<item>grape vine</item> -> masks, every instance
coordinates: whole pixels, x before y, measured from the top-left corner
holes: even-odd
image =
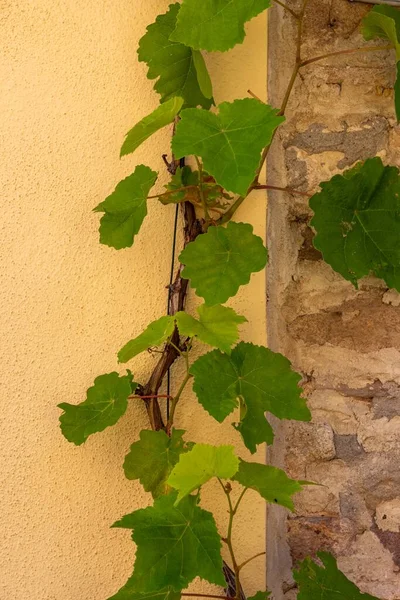
[[[201,52],[227,51],[244,40],[246,22],[269,8],[271,0],[182,0],[157,17],[139,42],[138,58],[148,66],[148,75],[161,99],[158,107],[127,132],[120,155],[132,154],[143,142],[164,126],[172,127],[171,162],[165,158],[171,177],[164,189],[153,192],[159,174],[146,165],[137,165],[133,173],[117,184],[113,193],[93,210],[100,212],[100,242],[116,249],[131,247],[147,214],[147,201],[156,200],[165,205],[180,205],[184,226],[184,247],[179,256],[180,267],[170,286],[168,313],[149,324],[139,336],[128,341],[118,352],[118,363],[126,363],[149,348],[160,348],[160,357],[147,383],[136,383],[131,371],[98,375],[82,404],[61,403],[60,429],[67,440],[80,446],[89,436],[115,424],[126,411],[129,400],[144,401],[150,425],[132,445],[123,466],[127,479],[138,480],[153,497],[153,504],[123,517],[113,526],[130,529],[137,549],[133,572],[127,583],[109,600],[178,600],[182,597],[204,597],[240,600],[243,596],[241,572],[264,552],[238,563],[232,534],[236,516],[247,489],[256,490],[265,501],[293,510],[293,495],[312,482],[291,480],[283,470],[264,464],[242,460],[231,445],[215,446],[188,441],[177,423],[187,388],[190,384],[206,413],[220,423],[229,418],[249,451],[254,454],[260,444],[273,444],[274,432],[268,420],[269,413],[280,419],[307,421],[311,418],[300,384],[301,378],[284,356],[261,346],[240,341],[239,326],[248,319],[223,305],[268,264],[268,250],[249,224],[231,221],[237,210],[255,189],[275,189],[284,193],[309,195],[296,190],[262,183],[259,178],[277,130],[284,124],[286,108],[299,73],[317,62],[345,54],[394,50],[400,73],[400,12],[391,6],[375,6],[362,21],[364,40],[379,40],[375,44],[313,57],[302,56],[303,23],[309,0],[303,0],[299,9],[275,0],[298,24],[293,71],[280,107],[272,107],[253,96],[215,105],[211,81]],[[357,286],[361,278],[372,273],[400,292],[400,180],[398,168],[384,165],[379,157],[372,157],[328,181],[308,200],[314,215],[311,224],[316,233],[314,243],[334,271]],[[320,552],[317,562],[307,557],[294,573],[300,600],[345,599],[375,600],[363,593],[338,570],[334,557]],[[220,537],[213,515],[201,507],[201,488],[214,478],[218,481],[230,515],[226,536]],[[175,395],[158,393],[173,363],[181,359],[185,367],[183,378]],[[197,576],[226,590],[220,595],[184,592]],[[184,310],[189,286],[203,300],[194,316]],[[211,347],[210,351],[193,360],[193,351],[198,341]],[[400,76],[395,85],[395,112],[400,119]],[[263,589],[249,600],[266,600],[270,593]],[[225,544],[231,565],[223,564],[221,546]],[[233,581],[228,585],[228,573],[233,572]],[[234,502],[232,490],[239,491]]]

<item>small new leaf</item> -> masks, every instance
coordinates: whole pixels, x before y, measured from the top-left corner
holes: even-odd
[[[140,41],[138,53],[139,61],[147,63],[148,69],[148,78],[152,80],[157,79],[154,88],[161,96],[161,102],[165,102],[171,98],[178,96],[184,99],[184,107],[192,107],[201,106],[208,110],[212,103],[212,90],[211,83],[203,57],[200,53],[179,42],[172,42],[169,38],[176,25],[176,20],[180,7],[179,3],[171,4],[167,13],[158,16],[155,22],[147,27],[147,32]]]
[[[168,193],[160,194],[159,199],[162,204],[180,203],[186,201],[198,206],[202,206],[199,183],[199,174],[197,170],[193,172],[189,166],[179,167],[176,172],[165,186]],[[203,172],[203,196],[206,203],[209,208],[223,209],[228,205],[227,201],[232,200],[231,196],[220,187],[208,173]],[[169,193],[174,191],[175,189],[177,193]]]
[[[225,102],[218,106],[219,113],[215,114],[202,109],[186,109],[181,112],[181,119],[176,128],[176,134],[172,141],[172,150],[177,159],[189,155],[200,156],[203,161],[204,169],[215,178],[216,182],[226,190],[245,195],[253,182],[259,164],[262,149],[270,143],[275,129],[284,121],[284,117],[278,116],[278,111],[256,99],[247,98],[238,100],[231,103]],[[202,11],[203,4],[196,1]]]
[[[204,298],[206,304],[211,305],[223,303],[236,294],[240,286],[249,283],[251,274],[260,271],[265,267],[267,260],[267,251],[264,246],[261,238],[253,234],[253,229],[250,224],[229,222],[226,228],[220,227],[210,227],[207,233],[197,237],[195,241],[188,244],[179,257],[180,261],[185,265],[182,276],[191,280],[192,287],[196,289],[196,294]]]
[[[196,203],[200,200],[197,187],[199,182],[198,172],[193,172],[189,166],[185,165],[184,167],[178,167],[175,173],[171,177],[170,181],[165,186],[167,192],[172,192],[177,189],[176,193],[161,194],[159,198],[160,202],[165,205],[169,204],[178,203],[185,201],[191,201],[192,203]],[[182,190],[183,187],[188,187],[188,189]]]
[[[196,0],[184,0],[178,15],[176,28],[170,37],[171,40],[179,41],[193,48],[211,51],[226,51],[244,40],[245,34],[244,24],[253,18],[270,6],[270,0],[204,0],[200,3]]]
[[[181,97],[174,97],[162,104],[149,115],[144,118],[131,129],[127,134],[124,142],[122,146],[120,156],[124,156],[133,152],[146,140],[159,130],[173,122],[180,111],[184,102]]]
[[[335,270],[357,287],[359,279],[371,273],[384,280],[389,287],[400,290],[400,183],[399,172],[396,167],[385,167],[380,158],[374,158],[358,164],[353,168],[333,177],[330,181],[321,184],[321,191],[310,198],[310,206],[315,213],[311,223],[317,233],[314,242],[315,247],[322,252],[325,261]]]
[[[118,361],[121,363],[125,363],[146,350],[151,347],[160,345],[168,339],[172,334],[174,330],[174,319],[169,316],[164,316],[149,324],[147,328],[140,335],[126,343],[118,353]]]
[[[166,493],[168,490],[167,479],[173,468],[178,463],[180,455],[188,451],[188,447],[182,438],[185,432],[181,430],[173,430],[170,438],[163,430],[158,431],[144,430],[140,432],[140,440],[131,445],[130,451],[127,455],[124,462],[124,469],[126,477],[131,480],[139,479],[144,488],[147,492],[151,492],[154,498]]]
[[[168,479],[167,483],[178,491],[177,504],[186,496],[201,486],[214,477],[225,479],[232,478],[234,474],[238,471],[239,463],[237,456],[235,456],[233,446],[214,446],[203,444],[196,444],[190,452],[180,456],[179,461],[172,471]]]
[[[220,305],[210,306],[203,304],[197,308],[199,315],[199,320],[184,312],[178,312],[175,316],[180,335],[191,337],[195,336],[202,342],[210,345],[230,354],[232,345],[237,341],[239,336],[238,329],[238,325],[248,320],[244,317],[239,315],[231,308]]]
[[[233,478],[236,481],[246,488],[250,488],[258,492],[267,502],[283,506],[293,511],[294,507],[292,496],[303,489],[304,482],[297,481],[289,478],[283,470],[267,465],[256,463],[251,463],[240,460],[239,470]]]
[[[156,499],[153,506],[136,511],[124,517],[113,526],[133,529],[132,538],[137,546],[135,566],[130,582],[131,587],[137,592],[145,593],[161,590],[168,587],[178,592],[186,588],[196,576],[220,586],[225,586],[225,581],[222,573],[221,540],[212,514],[202,509],[197,505],[198,499],[194,496],[188,496],[181,501],[178,507],[174,506],[176,499],[176,492]]]
[[[338,569],[336,560],[332,555],[326,552],[319,552],[317,555],[323,564],[322,567],[308,557],[300,564],[299,570],[293,572],[294,578],[298,585],[298,600],[378,600],[377,598],[368,594],[361,593],[357,586],[353,583]]]
[[[273,442],[273,431],[265,417],[265,412],[270,412],[280,419],[288,419],[310,421],[311,415],[301,394],[302,390],[298,385],[301,376],[292,370],[290,363],[285,357],[264,347],[242,342],[233,349],[231,357],[216,350],[202,356],[192,364],[190,371],[194,376],[193,388],[201,405],[220,423],[238,406],[239,400],[241,407],[240,422],[235,426],[242,436],[246,446],[253,454],[256,450],[257,444]]]
[[[79,405],[72,405],[68,403],[62,403],[58,405],[64,412],[60,417],[61,430],[66,439],[76,445],[82,445],[91,434],[102,431],[108,427],[114,425],[125,412],[128,404],[128,396],[135,391],[137,384],[133,382],[131,374],[128,370],[128,375],[120,376],[115,372],[97,377],[94,381],[94,385],[87,390],[87,399]]]
[[[132,246],[135,236],[139,231],[147,212],[147,197],[157,178],[157,173],[143,165],[138,165],[132,174],[119,183],[116,187],[114,192],[95,208],[94,212],[105,212],[100,221],[100,243],[119,249]]]

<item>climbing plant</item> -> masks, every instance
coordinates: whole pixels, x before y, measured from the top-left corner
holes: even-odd
[[[132,153],[158,129],[171,125],[173,132],[168,169],[171,177],[163,190],[157,187],[158,174],[150,166],[138,165],[133,173],[117,184],[114,191],[93,210],[100,212],[100,242],[116,249],[131,247],[147,214],[147,202],[154,199],[164,205],[180,205],[184,228],[184,242],[175,279],[169,287],[168,312],[149,324],[139,336],[128,341],[118,352],[118,361],[123,365],[145,350],[157,348],[161,355],[147,383],[139,383],[129,369],[123,374],[112,372],[98,376],[81,404],[62,403],[61,430],[68,441],[80,446],[93,434],[115,424],[126,411],[130,399],[142,400],[148,412],[149,425],[132,444],[123,466],[127,479],[136,480],[153,496],[153,504],[123,517],[113,526],[131,530],[137,550],[132,576],[111,600],[179,600],[196,576],[225,589],[225,595],[209,597],[241,599],[242,594],[241,571],[260,554],[238,563],[232,530],[245,492],[252,488],[267,502],[293,510],[293,495],[311,482],[291,480],[283,470],[265,464],[244,461],[231,446],[196,443],[179,426],[179,410],[185,403],[185,394],[191,386],[208,419],[229,420],[253,455],[261,444],[273,444],[274,432],[267,416],[307,422],[311,417],[300,384],[301,378],[285,357],[262,346],[240,341],[239,327],[248,319],[224,304],[249,282],[252,274],[265,269],[269,252],[248,223],[231,221],[237,210],[256,189],[280,189],[260,182],[260,174],[277,130],[284,124],[287,105],[299,72],[318,61],[341,54],[395,49],[398,71],[400,63],[400,14],[394,7],[375,6],[363,20],[362,30],[365,40],[378,39],[378,44],[304,59],[302,51],[303,22],[308,0],[297,9],[276,0],[298,24],[293,73],[280,107],[272,107],[253,96],[215,105],[211,81],[201,51],[224,52],[244,41],[246,22],[270,7],[270,0],[186,0],[172,5],[150,25],[139,43],[138,58],[148,66],[148,75],[161,99],[158,107],[128,131],[121,149],[121,156]],[[381,158],[373,157],[321,184],[321,191],[309,198],[316,245],[329,265],[355,286],[362,277],[372,273],[400,292],[400,181],[398,168],[383,165]],[[301,600],[371,600],[340,572],[333,557],[323,552],[314,560],[308,557],[294,573]],[[201,507],[202,489],[212,478],[218,481],[229,512],[228,531],[221,537],[212,514]],[[159,393],[173,362],[182,360],[185,373],[174,395]],[[184,311],[189,285],[201,300],[195,315]],[[211,349],[196,359],[193,350],[200,341]],[[395,111],[400,118],[400,82],[395,84]],[[251,600],[265,600],[270,593],[261,589]],[[226,546],[231,565],[223,564],[221,547]],[[234,583],[229,584],[229,573],[233,573]]]

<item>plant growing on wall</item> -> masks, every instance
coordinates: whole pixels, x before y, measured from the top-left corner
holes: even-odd
[[[225,595],[210,598],[242,598],[241,572],[257,555],[238,563],[233,536],[234,525],[246,490],[255,490],[267,502],[293,509],[293,495],[311,483],[290,479],[283,470],[264,464],[246,461],[237,456],[232,445],[195,444],[179,426],[179,410],[190,385],[205,411],[204,418],[212,418],[220,423],[229,418],[251,454],[262,444],[273,444],[274,433],[267,414],[283,419],[307,421],[311,416],[299,385],[301,379],[285,357],[261,346],[239,341],[239,327],[247,319],[224,304],[249,282],[252,274],[266,268],[268,252],[250,224],[232,221],[236,211],[256,189],[276,189],[292,193],[297,192],[261,183],[259,178],[277,129],[284,124],[286,107],[299,72],[322,59],[339,54],[394,49],[400,65],[400,13],[390,6],[373,7],[362,23],[364,39],[384,39],[375,45],[308,58],[302,56],[302,33],[307,0],[297,10],[276,0],[298,23],[293,73],[280,107],[274,108],[251,96],[215,106],[210,78],[201,51],[224,52],[243,41],[247,22],[270,6],[270,0],[181,0],[155,19],[139,43],[138,58],[148,66],[148,76],[160,98],[160,105],[127,133],[120,156],[134,152],[140,144],[161,128],[174,123],[169,170],[171,177],[164,189],[157,187],[157,174],[150,166],[140,165],[115,188],[114,192],[93,210],[101,213],[100,242],[116,249],[131,247],[147,214],[147,201],[180,205],[184,228],[184,247],[179,257],[180,266],[169,288],[168,314],[160,317],[118,351],[118,362],[124,364],[149,348],[159,348],[160,357],[148,383],[137,382],[129,369],[123,375],[113,372],[97,377],[81,405],[62,403],[61,429],[66,439],[78,446],[93,434],[115,424],[125,412],[131,399],[144,401],[151,426],[134,441],[123,465],[127,479],[138,480],[153,497],[153,504],[123,517],[113,526],[130,529],[137,549],[133,574],[112,600],[179,600],[190,583],[197,577],[225,588]],[[383,165],[379,158],[373,157],[320,185],[322,190],[309,199],[316,245],[332,268],[356,286],[360,278],[372,273],[400,292],[400,181],[398,168]],[[338,599],[371,600],[340,572],[332,555],[319,553],[319,563],[307,558],[294,573],[300,600]],[[229,512],[228,531],[221,538],[212,514],[201,507],[202,487],[216,477]],[[179,359],[184,363],[184,375],[175,393],[159,394],[171,365]],[[184,311],[189,284],[201,301],[195,315]],[[210,346],[210,350],[195,360],[192,353],[198,342]],[[396,114],[400,117],[400,83],[395,84]],[[226,546],[231,566],[224,565],[220,547]],[[252,600],[266,600],[268,592],[261,589]]]

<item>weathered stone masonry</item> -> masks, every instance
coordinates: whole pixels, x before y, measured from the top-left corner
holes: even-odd
[[[276,507],[269,511],[268,552],[268,583],[276,600],[295,598],[296,592],[291,575],[292,563],[320,549],[329,550],[337,556],[340,568],[365,591],[387,600],[400,599],[400,295],[373,278],[366,278],[357,290],[329,267],[312,245],[313,233],[309,227],[310,211],[304,198],[277,192],[269,195],[269,230],[270,264],[268,275],[269,344],[271,348],[284,353],[305,376],[305,385],[313,418],[311,423],[277,424],[277,440],[269,459],[279,466],[285,466],[292,477],[316,481],[322,485],[308,488],[296,497],[296,512],[291,515]],[[316,190],[319,182],[368,157],[379,155],[385,162],[400,166],[400,128],[396,126],[393,105],[394,57],[388,52],[349,55],[325,60],[303,69],[289,104],[286,123],[274,144],[268,168],[268,181],[273,185],[293,187],[303,191]],[[310,0],[305,27],[305,41],[302,51],[305,58],[365,44],[359,32],[359,23],[370,7],[341,0]],[[271,105],[279,106],[293,67],[295,30],[293,19],[279,7],[273,7],[269,22],[269,92]]]

